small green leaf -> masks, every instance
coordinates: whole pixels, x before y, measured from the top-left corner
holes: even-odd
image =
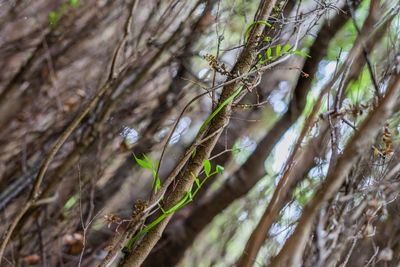
[[[281,54],[281,45],[277,45],[276,49],[275,53],[276,51],[276,57],[279,57]]]
[[[77,202],[77,200],[78,200],[76,196],[72,196],[74,197],[69,198],[67,202],[66,203],[65,202],[64,209],[68,210],[72,208]]]
[[[61,16],[59,12],[51,11],[48,16],[50,26],[56,26],[58,24],[60,17]]]
[[[291,46],[290,44],[286,44],[284,47],[282,54],[286,54],[289,50]]]
[[[258,64],[262,65],[266,63],[267,60],[263,58],[265,57],[261,54],[258,54]]]
[[[216,168],[216,172],[220,174],[221,173],[224,171],[224,167],[220,165],[217,165]]]
[[[211,164],[209,160],[204,160],[203,163],[205,173],[207,177],[210,175],[211,169]]]
[[[78,0],[70,0],[70,5],[75,8],[79,7],[80,1]]]
[[[137,163],[143,168],[151,170],[153,169],[152,166],[151,162],[149,165],[149,162],[146,160],[144,160],[137,158],[134,154],[134,157]]]
[[[271,37],[267,36],[266,36],[262,39],[266,42],[270,42],[271,41]]]
[[[161,187],[161,182],[159,178],[156,178],[155,181],[155,191],[159,190]]]
[[[145,154],[144,153],[143,157],[146,162],[150,165],[153,166],[153,163],[151,159]]]
[[[267,59],[270,60],[272,59],[272,50],[270,46],[267,50]]]

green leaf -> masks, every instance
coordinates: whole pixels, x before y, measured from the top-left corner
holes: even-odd
[[[263,59],[263,55],[262,54],[258,54],[258,64],[262,65],[265,64],[266,60]]]
[[[272,50],[270,46],[267,50],[267,59],[270,60],[272,59]]]
[[[71,6],[75,8],[79,7],[80,1],[78,0],[71,0],[69,1]]]
[[[137,158],[134,154],[134,157],[137,163],[143,168],[151,170],[153,169],[151,162],[150,163],[146,160],[146,156],[145,155],[145,160],[144,160]]]
[[[220,165],[217,165],[216,168],[216,172],[220,174],[221,173],[224,171],[224,167]]]
[[[151,159],[145,154],[144,153],[143,157],[146,162],[151,166],[153,166],[153,163]]]
[[[207,177],[210,176],[211,168],[211,164],[209,160],[204,160],[203,163],[205,173]]]
[[[51,11],[48,16],[50,26],[56,26],[58,23],[60,19],[61,15],[60,13],[55,11]]]
[[[278,57],[281,55],[281,45],[277,45],[275,53],[277,58]]]
[[[289,50],[291,46],[290,44],[286,44],[284,47],[282,54],[286,54]]]
[[[161,182],[159,178],[157,177],[155,180],[155,191],[159,190],[161,187]]]
[[[75,196],[71,197],[70,197],[66,203],[65,202],[64,209],[68,210],[72,208],[77,202],[78,198]]]

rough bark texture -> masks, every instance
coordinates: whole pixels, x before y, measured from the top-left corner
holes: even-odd
[[[265,175],[264,166],[265,160],[271,152],[275,145],[283,135],[299,117],[304,108],[305,100],[320,61],[326,55],[329,42],[345,23],[347,18],[343,14],[339,14],[323,25],[309,52],[312,57],[305,61],[302,71],[308,74],[308,77],[299,76],[297,84],[294,90],[294,94],[293,98],[288,106],[288,111],[274,124],[269,132],[262,139],[258,144],[255,150],[241,167],[233,174],[229,178],[216,192],[201,201],[184,221],[171,224],[171,230],[167,228],[165,237],[166,241],[161,243],[162,248],[156,248],[152,256],[145,262],[146,266],[162,265],[171,266],[175,264],[179,261],[198,235],[209,223],[212,219],[237,199],[243,196]]]
[[[196,149],[196,153],[193,159],[190,160],[186,169],[183,173],[178,174],[176,185],[172,192],[167,196],[163,206],[167,209],[172,207],[183,198],[194,182],[191,173],[197,176],[202,168],[203,161],[208,158],[218,139],[221,134],[221,130],[226,126],[229,121],[231,113],[231,107],[232,103],[229,103],[221,109],[217,115],[213,118],[207,131],[208,135],[214,135]],[[161,237],[162,234],[171,217],[169,216],[147,233],[134,250],[127,258],[122,266],[140,266]],[[255,58],[257,41],[264,28],[264,24],[257,24],[251,31],[247,44],[244,48],[231,72],[232,77],[238,74],[247,73],[251,68]],[[255,21],[267,20],[276,1],[261,1]],[[222,105],[237,89],[237,82],[224,86],[221,96],[217,105]],[[206,138],[207,136],[201,135],[202,138]],[[202,139],[193,142],[196,143]]]

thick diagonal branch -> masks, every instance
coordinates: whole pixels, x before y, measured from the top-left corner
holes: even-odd
[[[196,154],[190,161],[184,171],[179,173],[176,179],[176,185],[173,191],[169,195],[165,197],[164,207],[168,209],[181,200],[193,184],[192,173],[197,176],[201,170],[203,161],[208,158],[220,135],[222,130],[229,122],[231,111],[231,104],[226,104],[213,119],[206,134],[214,135],[196,149]],[[170,216],[149,231],[132,253],[126,259],[124,266],[140,266],[155,245],[158,241],[162,234],[171,217]],[[231,72],[233,78],[237,74],[247,73],[250,70],[257,52],[256,47],[259,36],[264,31],[264,25],[258,23],[252,30],[246,46],[241,53],[236,63]],[[267,20],[276,1],[274,0],[269,1],[265,0],[260,3],[257,13],[256,21]],[[221,105],[235,92],[238,83],[236,82],[224,87],[218,104]],[[195,144],[201,140],[195,140]],[[198,138],[202,138],[201,134]]]
[[[227,207],[235,200],[243,196],[265,175],[264,164],[265,160],[281,137],[296,121],[300,116],[304,108],[307,94],[317,70],[319,62],[326,56],[328,46],[330,41],[346,22],[346,17],[339,13],[338,15],[323,25],[314,43],[310,49],[311,58],[307,59],[303,67],[302,71],[308,74],[308,78],[300,76],[294,91],[294,95],[289,105],[288,111],[279,119],[268,133],[264,137],[258,145],[256,149],[244,164],[214,193],[200,202],[194,209],[185,221],[176,225],[172,225],[168,232],[169,236],[174,236],[163,243],[163,248],[157,249],[145,263],[145,266],[153,266],[167,261],[172,265],[178,262],[197,236],[215,216]]]

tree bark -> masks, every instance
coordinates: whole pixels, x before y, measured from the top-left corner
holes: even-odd
[[[196,153],[186,168],[186,170],[178,175],[176,185],[174,189],[166,198],[164,205],[164,209],[169,209],[182,199],[194,182],[191,176],[193,174],[197,177],[202,167],[203,161],[208,158],[218,139],[221,133],[221,129],[225,127],[229,121],[231,112],[231,102],[223,107],[211,122],[207,133],[213,136],[196,149]],[[171,217],[171,215],[148,232],[131,254],[127,256],[123,266],[140,266],[144,261],[152,249],[161,237],[162,234]],[[264,31],[264,25],[257,23],[251,31],[247,44],[244,48],[231,72],[231,77],[235,77],[238,73],[240,75],[248,72],[253,64],[257,52],[256,47],[259,36]],[[274,0],[269,1],[265,0],[260,3],[255,21],[267,20],[276,1]],[[224,87],[218,104],[221,105],[236,91],[237,81]],[[195,143],[201,140],[195,140],[194,145]],[[228,78],[228,81],[232,78]]]

